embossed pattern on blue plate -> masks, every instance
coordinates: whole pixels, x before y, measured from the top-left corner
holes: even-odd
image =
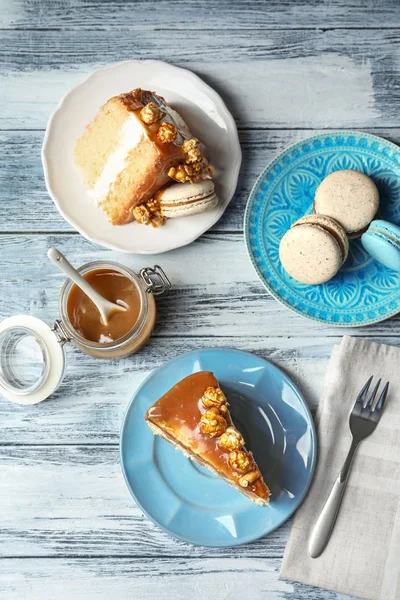
[[[121,432],[120,448],[121,466],[130,492],[143,511],[165,531],[185,541],[204,546],[227,547],[249,542],[269,533],[285,522],[300,504],[311,483],[316,457],[316,441],[313,421],[304,399],[291,380],[279,369],[267,361],[250,353],[229,349],[215,349],[194,351],[175,358],[154,371],[137,390],[126,412]],[[202,370],[213,371],[227,396],[234,422],[243,434],[248,448],[253,452],[272,494],[269,507],[256,505],[221,479],[192,461],[166,441],[153,434],[144,419],[145,413],[152,404],[182,378]]]
[[[323,323],[338,326],[363,326],[383,320],[400,312],[400,273],[388,269],[374,260],[366,253],[358,239],[350,242],[349,257],[339,273],[329,282],[316,286],[305,285],[292,279],[283,268],[279,259],[279,246],[281,238],[293,223],[303,215],[311,212],[315,192],[320,182],[332,172],[344,169],[353,169],[364,173],[372,178],[378,187],[380,196],[380,218],[400,224],[400,149],[390,142],[372,135],[354,132],[331,132],[307,139],[288,148],[267,166],[257,181],[250,195],[246,210],[244,227],[248,252],[256,272],[269,292],[284,305],[303,316]]]

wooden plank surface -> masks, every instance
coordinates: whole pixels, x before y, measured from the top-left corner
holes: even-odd
[[[0,233],[41,232],[76,232],[61,216],[48,195],[45,185],[41,166],[40,151],[44,133],[40,131],[11,131],[0,131],[0,142],[2,149],[2,160],[0,164]],[[323,132],[323,130],[303,130],[240,130],[239,134],[243,157],[242,167],[236,192],[226,212],[213,228],[213,232],[242,231],[244,212],[249,193],[257,178],[267,164],[280,152],[293,143]],[[390,129],[369,128],[364,131],[386,138],[395,143],[400,143],[400,128]]]
[[[72,558],[59,559],[17,559],[0,561],[0,588],[8,600],[53,600],[57,598],[84,600],[96,600],[103,598],[110,600],[154,599],[161,600],[187,600],[187,598],[229,600],[235,597],[252,598],[259,600],[349,600],[348,596],[331,592],[324,592],[316,588],[278,579],[280,560],[238,558],[198,559],[151,558],[141,559],[107,558],[86,559]]]
[[[39,406],[22,407],[0,400],[0,598],[36,600],[114,599],[231,598],[235,595],[273,600],[345,600],[343,595],[279,580],[280,564],[290,524],[253,544],[226,550],[201,549],[171,538],[145,518],[129,496],[119,467],[118,440],[121,420],[133,391],[153,369],[185,351],[213,346],[246,349],[271,360],[292,376],[314,410],[317,404],[331,350],[345,331],[306,321],[283,308],[264,291],[248,260],[242,235],[243,213],[248,194],[261,169],[287,145],[327,128],[361,128],[399,143],[400,13],[397,0],[265,1],[220,0],[214,3],[204,1],[130,0],[0,0],[0,142],[3,150],[0,165],[0,254],[2,261],[0,318],[19,312],[33,314],[52,324],[57,314],[58,293],[63,279],[45,259],[47,247],[57,244],[77,265],[98,258],[116,259],[136,269],[159,261],[173,280],[173,290],[158,301],[158,323],[151,342],[140,354],[118,361],[97,361],[68,345],[66,379],[53,398]],[[47,119],[63,95],[99,67],[130,58],[161,59],[194,70],[223,95],[239,126],[244,158],[237,193],[222,220],[193,245],[156,257],[121,256],[88,243],[59,216],[46,192],[40,162],[40,148]],[[399,344],[399,317],[368,328],[347,331],[377,341]]]
[[[192,31],[188,37],[178,43],[171,43],[171,33],[165,30],[136,32],[111,30],[106,35],[101,31],[82,32],[76,29],[62,36],[56,31],[0,30],[0,60],[3,66],[0,76],[0,88],[4,90],[0,103],[0,128],[27,129],[44,128],[49,116],[62,96],[83,80],[95,69],[110,63],[131,59],[162,59],[193,70],[222,94],[240,127],[311,128],[396,127],[400,125],[398,106],[400,98],[399,70],[400,58],[400,30],[357,30],[357,35],[351,30],[313,30],[253,31],[250,36],[246,29],[234,32],[224,29],[216,35],[213,31]]]
[[[56,396],[59,400],[37,407],[17,407],[0,398],[2,421],[1,443],[76,443],[117,442],[120,422],[129,398],[147,374],[170,358],[187,351],[210,346],[231,347],[252,351],[271,360],[289,372],[302,388],[312,408],[317,404],[328,359],[333,346],[345,332],[395,344],[399,341],[399,316],[367,328],[345,329],[333,328],[309,321],[288,311],[267,294],[255,275],[247,255],[241,233],[217,234],[208,233],[190,246],[156,257],[122,256],[93,245],[75,234],[0,235],[0,253],[7,268],[3,275],[0,302],[0,314],[7,316],[14,314],[33,314],[51,324],[58,316],[58,295],[64,278],[45,257],[48,246],[56,245],[78,265],[96,259],[118,260],[137,270],[148,264],[160,263],[171,278],[174,288],[158,301],[158,323],[149,345],[139,354],[117,361],[103,361],[84,355],[70,344],[66,346],[67,370],[63,385]],[[234,274],[231,268],[234,256]],[[107,401],[102,400],[106,391]],[[219,264],[215,269],[216,256]]]
[[[136,389],[149,373],[170,358],[191,350],[210,347],[232,347],[253,352],[272,361],[292,376],[302,390],[312,409],[316,407],[332,345],[340,338],[326,338],[293,339],[262,337],[241,339],[237,337],[176,339],[155,337],[140,354],[117,362],[101,361],[85,356],[71,348],[67,350],[68,365],[66,375],[62,386],[52,399],[41,406],[23,407],[12,404],[0,399],[1,424],[0,445],[77,444],[118,443],[121,422],[128,403]]]
[[[238,233],[227,233],[223,235],[207,233],[190,246],[150,257],[126,255],[122,256],[115,252],[105,250],[86,241],[80,236],[66,234],[22,235],[13,236],[4,234],[0,238],[0,253],[8,268],[2,279],[2,294],[0,298],[0,314],[7,316],[17,313],[33,314],[51,324],[58,315],[58,294],[65,277],[46,259],[47,248],[56,245],[78,265],[97,259],[119,260],[137,271],[142,267],[159,263],[165,269],[173,284],[171,291],[158,299],[158,324],[155,334],[164,337],[185,338],[195,336],[207,337],[209,342],[214,338],[253,338],[286,337],[303,339],[318,336],[337,336],[351,332],[366,335],[398,336],[399,315],[367,328],[335,328],[307,320],[286,309],[270,297],[259,282],[248,258],[242,234]]]
[[[166,556],[191,558],[196,557],[253,557],[274,558],[283,554],[289,527],[289,523],[266,538],[242,547],[219,549],[206,548],[182,542],[164,533],[148,519],[134,503],[124,482],[119,462],[118,446],[42,446],[35,447],[21,447],[9,446],[0,448],[0,497],[1,515],[0,557],[69,556],[161,557]]]
[[[0,28],[54,29],[67,30],[76,28],[109,30],[114,28],[120,30],[125,28],[142,30],[157,28],[188,31],[200,29],[213,29],[219,31],[230,28],[270,29],[275,28],[327,28],[338,27],[345,28],[400,27],[400,17],[396,0],[366,0],[362,2],[355,0],[308,0],[254,0],[250,3],[245,3],[241,0],[220,0],[216,3],[211,3],[192,0],[158,0],[156,4],[147,0],[100,0],[87,2],[83,0],[54,1],[38,0],[3,0],[0,21]]]

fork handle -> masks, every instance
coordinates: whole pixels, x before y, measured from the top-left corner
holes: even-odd
[[[350,469],[355,452],[359,443],[353,439],[349,452],[342,468],[336,480],[311,534],[308,547],[309,554],[312,558],[316,558],[321,555],[327,545],[332,533],[337,517],[347,483]]]

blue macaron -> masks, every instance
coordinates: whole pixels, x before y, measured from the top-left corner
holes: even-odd
[[[365,250],[376,260],[390,269],[395,270],[400,272],[400,227],[392,223],[382,220],[373,220],[367,230],[361,237],[362,244]]]

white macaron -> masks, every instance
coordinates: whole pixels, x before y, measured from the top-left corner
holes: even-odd
[[[218,201],[214,188],[214,184],[212,180],[205,180],[197,183],[177,183],[161,190],[156,195],[156,200],[158,201],[162,215],[171,219],[198,214],[213,208],[217,205]]]
[[[328,281],[335,276],[347,257],[349,248],[348,240],[344,229],[334,220],[323,215],[308,215],[295,222],[282,238],[279,251],[281,263],[290,276],[300,282],[311,285],[321,284]]]
[[[314,202],[314,211],[320,215],[325,215],[334,219],[343,227],[349,237],[357,237],[364,232],[375,217],[379,207],[379,192],[371,178],[360,172],[352,170],[342,170],[331,173],[323,180],[317,189]]]

